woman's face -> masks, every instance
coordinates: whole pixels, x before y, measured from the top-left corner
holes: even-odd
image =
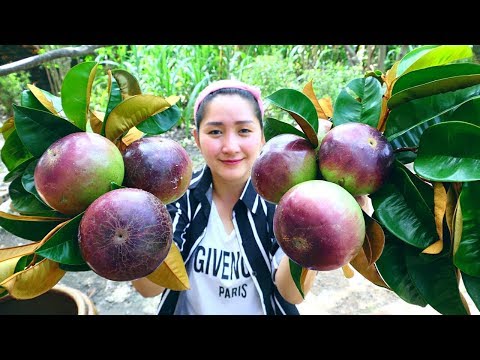
[[[260,125],[260,120],[256,118],[252,104],[247,100],[236,94],[218,95],[209,102],[206,107],[203,120],[201,121],[199,131],[194,130],[195,140],[207,164],[211,169],[214,180],[233,183],[245,183],[250,175],[251,169],[255,160],[258,156],[264,143],[263,131]]]

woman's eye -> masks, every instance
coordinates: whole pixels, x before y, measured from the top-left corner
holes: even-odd
[[[244,128],[246,129],[241,129],[240,132],[246,134],[244,133],[249,133],[252,131],[249,129]]]
[[[217,135],[221,134],[220,130],[212,130],[207,133],[213,135]]]

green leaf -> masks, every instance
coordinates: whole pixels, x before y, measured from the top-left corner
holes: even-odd
[[[78,265],[74,265],[64,264],[60,263],[59,265],[60,269],[71,272],[72,272],[91,271],[92,269],[86,263]]]
[[[21,106],[35,109],[48,112],[48,110],[34,95],[30,90],[23,90],[21,96],[21,100],[20,102]]]
[[[40,221],[18,220],[14,220],[5,218],[0,215],[0,226],[12,234],[24,239],[35,241],[42,240],[44,236],[48,234],[52,229],[64,220]]]
[[[23,176],[22,175],[27,167],[34,159],[35,158],[31,157],[19,164],[4,177],[4,182],[8,182],[12,181],[19,176]]]
[[[63,226],[46,242],[38,249],[34,252],[44,257],[59,263],[70,265],[83,265],[85,262],[81,254],[78,242],[78,231],[79,225],[84,213],[84,212],[76,216]]]
[[[381,255],[376,263],[380,273],[386,282],[396,294],[409,303],[424,306],[428,304],[440,313],[448,315],[453,314],[468,314],[461,300],[455,268],[452,263],[448,250],[436,255],[423,254],[417,249],[401,241],[386,230],[385,235],[385,246]]]
[[[395,82],[393,87],[391,97],[402,91],[420,85],[432,82],[433,81],[465,75],[480,74],[480,65],[472,63],[460,63],[458,64],[451,64],[431,67],[413,71],[399,77]]]
[[[422,135],[425,130],[429,127],[441,121],[441,116],[438,116],[413,128],[396,138],[390,142],[394,150],[402,148],[418,148],[419,143]],[[397,160],[405,164],[409,163],[414,162],[417,156],[417,153],[412,151],[404,151],[395,153],[396,160]]]
[[[293,126],[287,123],[273,118],[268,117],[264,119],[264,130],[265,140],[268,141],[272,138],[280,134],[289,133],[294,134],[306,138],[306,136],[304,133]]]
[[[397,68],[397,78],[407,72],[406,70],[410,67],[420,58],[439,45],[426,45],[424,46],[418,47],[413,50],[409,52],[401,59]],[[410,71],[417,69],[411,69]]]
[[[122,96],[122,98],[126,99],[128,97],[142,94],[138,81],[132,74],[125,70],[121,69],[112,70],[112,74],[119,86]]]
[[[173,105],[173,106],[163,111],[148,118],[137,125],[137,129],[149,135],[156,135],[165,133],[178,123],[181,116],[181,112],[177,105]]]
[[[380,82],[373,77],[355,79],[349,82],[344,89],[341,90],[335,102],[332,121],[335,126],[350,122],[358,122],[367,124],[375,128],[377,127],[381,112],[383,91]]]
[[[428,180],[446,182],[459,182],[480,180],[480,127],[469,123],[454,121],[450,121],[434,125],[425,130],[420,141],[417,157],[414,163],[415,172],[420,176]]]
[[[123,186],[112,181],[111,184],[111,190],[119,189],[121,188],[125,188],[125,186]]]
[[[384,134],[391,142],[397,137],[417,126],[438,116],[453,110],[474,98],[480,96],[480,85],[476,85],[471,87],[466,88],[447,93],[439,94],[417,99],[402,104],[392,109],[388,117],[386,128]]]
[[[56,96],[45,90],[41,89],[40,88],[41,93],[45,96],[47,100],[51,102],[55,110],[58,114],[56,115],[67,118],[66,117],[66,115],[63,109],[61,97],[57,96]]]
[[[85,131],[88,118],[88,112],[92,85],[94,80],[98,65],[96,62],[84,62],[78,64],[70,69],[64,78],[61,89],[61,98],[63,110],[69,119],[80,129]]]
[[[20,258],[17,263],[15,267],[14,273],[16,273],[24,270],[32,261],[34,257],[34,254],[28,254],[30,255],[25,255]]]
[[[431,82],[406,89],[396,94],[390,98],[387,105],[390,110],[402,104],[419,98],[426,97],[438,94],[451,92],[480,84],[480,74],[475,74],[473,75],[465,75],[436,80]]]
[[[471,276],[480,276],[480,208],[478,205],[480,197],[480,181],[463,183],[461,193],[459,198],[463,222],[460,242],[454,257],[454,264],[463,272]]]
[[[1,160],[10,172],[21,164],[33,157],[32,155],[23,144],[19,137],[16,128],[6,140],[2,148],[1,153]]]
[[[378,270],[384,280],[392,290],[402,299],[408,303],[425,307],[427,303],[413,281],[409,273],[406,260],[407,255],[413,256],[418,255],[419,251],[417,248],[410,246],[397,238],[387,231],[385,231],[385,244],[381,256],[376,262]]]
[[[461,298],[456,274],[457,270],[452,263],[449,251],[444,251],[438,255],[422,254],[412,254],[406,257],[406,262],[411,278],[415,285],[429,305],[442,314],[447,315],[467,315],[468,313],[463,304]]]
[[[22,177],[18,177],[9,185],[9,194],[12,201],[12,205],[16,211],[23,215],[30,215],[58,217],[62,215],[41,202],[33,195],[25,190],[22,184]]]
[[[302,289],[301,282],[301,277],[303,268],[298,264],[292,260],[290,258],[289,260],[289,266],[291,275],[294,282],[302,297],[303,298],[305,297]]]
[[[409,172],[404,166],[396,163],[391,174],[384,185],[376,192],[371,195],[372,203],[375,210],[375,215],[384,227],[385,227],[394,235],[407,243],[423,250],[438,239],[433,211],[433,189],[419,179],[413,180],[414,175]]]
[[[448,116],[444,121],[458,121],[470,123],[474,125],[480,126],[480,97],[476,97],[464,103],[458,107],[452,112]]]
[[[417,70],[429,67],[447,64],[463,59],[470,58],[474,55],[473,54],[471,46],[465,45],[446,45],[436,46],[428,45],[416,49],[406,55],[400,62],[397,68],[397,76],[400,76],[414,70]]]
[[[38,163],[39,159],[37,158],[30,162],[26,168],[25,169],[22,175],[21,180],[23,187],[26,191],[35,196],[39,201],[45,205],[47,205],[40,196],[37,191],[35,187],[34,178],[34,173],[37,162]]]
[[[64,137],[69,134],[82,131],[79,128],[63,118],[56,116],[48,112],[17,106],[14,105],[15,121],[18,134],[22,142],[34,157],[40,157],[51,144],[57,140]]]
[[[480,310],[480,278],[478,277],[471,276],[463,272],[461,272],[462,279],[466,290],[468,294],[478,309]]]
[[[137,125],[151,116],[161,112],[171,107],[171,104],[163,97],[152,95],[135,95],[123,101],[114,108],[110,114],[105,127],[105,133],[107,138],[113,142],[114,142],[123,134],[133,127]]]
[[[119,85],[118,86],[117,82],[112,82],[111,87],[107,109],[104,117],[104,121],[102,123],[102,128],[100,134],[105,137],[105,129],[106,123],[111,112],[116,106],[122,102],[122,96]]]
[[[315,107],[309,98],[303,93],[293,89],[281,89],[265,98],[273,104],[288,112],[298,124],[305,134],[307,139],[311,142],[314,148],[318,148],[318,140],[317,136],[318,128],[318,116]]]

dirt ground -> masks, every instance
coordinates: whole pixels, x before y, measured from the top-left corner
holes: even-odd
[[[318,273],[313,287],[303,303],[299,305],[300,313],[306,315],[435,315],[440,314],[429,306],[424,308],[409,304],[399,298],[395,293],[372,284],[358,273],[349,279],[345,278],[341,269],[337,270]],[[105,279],[97,275],[92,271],[84,272],[69,272],[60,280],[60,284],[80,290],[92,300],[97,310],[99,315],[151,315],[156,314],[159,297],[151,298],[144,298],[135,291],[129,282],[116,282]],[[190,155],[194,164],[194,168],[198,169],[203,163],[200,155],[193,141],[185,139],[185,134],[183,130],[170,131],[168,136],[180,142],[186,149]],[[29,243],[29,241],[14,236],[0,227],[0,248]],[[7,193],[8,185],[0,181],[0,197]],[[0,161],[0,180],[7,174],[4,165]],[[479,314],[472,301],[466,296],[473,314]],[[3,139],[0,135],[0,149],[3,145]]]

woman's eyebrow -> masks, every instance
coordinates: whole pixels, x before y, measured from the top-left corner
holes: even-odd
[[[205,125],[216,126],[220,126],[224,125],[224,123],[220,121],[210,121],[205,123],[207,124]],[[253,120],[238,120],[240,121],[235,121],[235,124],[248,124],[253,122]]]

